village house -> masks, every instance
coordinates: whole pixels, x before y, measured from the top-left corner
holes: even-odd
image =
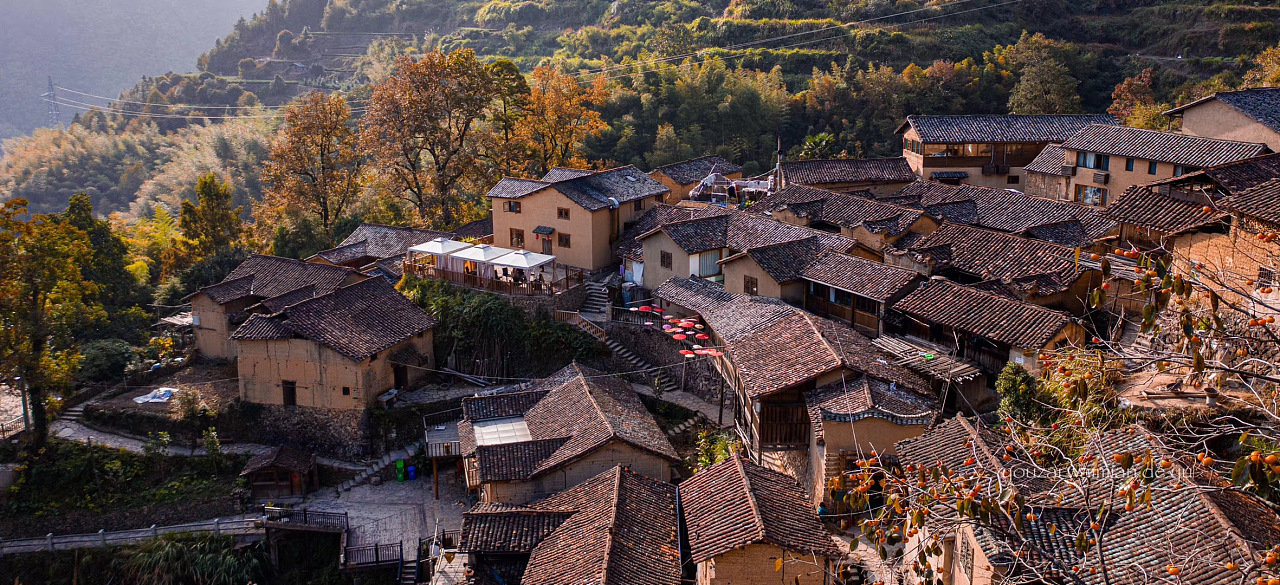
[[[801,486],[792,477],[760,466],[735,453],[728,459],[700,471],[680,485],[679,497],[688,536],[690,559],[697,566],[696,584],[701,585],[733,585],[765,582],[808,585],[833,584],[841,554],[822,524]]]
[[[566,583],[589,583],[599,585],[680,585],[682,578],[680,535],[676,486],[635,472],[623,466],[614,466],[549,497],[521,506],[483,501],[463,515],[458,551],[466,556],[466,566],[475,584],[562,585]]]
[[[367,277],[350,268],[270,256],[252,255],[238,266],[219,283],[201,288],[184,299],[191,304],[195,346],[198,353],[208,358],[229,360],[236,358],[236,345],[230,341],[231,334],[250,316],[252,306],[274,299],[280,302],[295,301],[328,293],[342,286],[363,280]]]
[[[628,222],[664,200],[670,190],[631,165],[603,171],[555,168],[540,180],[504,178],[488,192],[495,244],[558,257],[559,263],[589,270],[603,269],[616,262],[612,247]]]
[[[478,490],[480,502],[523,504],[547,494],[567,489],[617,465],[659,481],[671,481],[671,466],[680,459],[629,383],[575,363],[524,391],[466,398],[463,402],[463,420],[458,424],[468,489]]]
[[[1001,232],[952,223],[945,223],[931,234],[908,241],[898,242],[906,247],[886,252],[886,262],[904,268],[912,269],[926,276],[942,276],[959,283],[981,287],[1039,305],[1077,313],[1084,311],[1084,300],[1094,284],[1094,272],[1076,263],[1076,250],[1049,242],[1024,238]]]
[[[623,233],[618,242],[616,253],[622,264],[624,281],[639,286],[644,286],[644,252],[643,245],[637,238],[665,224],[729,213],[726,208],[714,205],[696,206],[659,204],[633,220]]]
[[[248,463],[239,475],[246,479],[252,498],[257,502],[279,502],[301,501],[303,497],[319,488],[319,482],[316,456],[288,446],[281,446],[255,456]]]
[[[477,244],[485,243],[489,244],[493,244],[494,233],[492,217],[491,216],[465,223],[453,231],[457,239]]]
[[[1118,224],[1104,217],[1099,208],[1032,196],[1010,190],[970,185],[950,185],[932,181],[919,181],[906,187],[886,200],[899,205],[920,209],[936,220],[979,227],[1050,242],[1069,247],[1090,247],[1109,240],[1118,233]]]
[[[859,159],[817,159],[780,162],[776,170],[775,190],[791,186],[800,185],[831,191],[846,193],[857,191],[867,191],[877,195],[892,193],[916,179],[904,157]]]
[[[1011,361],[1033,372],[1039,370],[1037,354],[1066,347],[1083,347],[1087,339],[1085,328],[1068,314],[1022,301],[1003,291],[982,290],[934,277],[893,305],[893,310],[907,316],[902,322],[901,333],[954,348],[955,354],[978,364],[992,379]]]
[[[907,543],[905,554],[913,559],[927,539],[939,537],[941,554],[924,553],[943,582],[958,585],[996,585],[1009,582],[1062,582],[1068,573],[1075,575],[1074,581],[1090,585],[1112,582],[1143,582],[1153,575],[1170,575],[1169,567],[1178,567],[1177,582],[1192,585],[1208,585],[1239,581],[1242,573],[1230,565],[1263,556],[1273,543],[1280,541],[1280,518],[1258,497],[1237,489],[1213,471],[1190,462],[1190,454],[1172,450],[1140,425],[1107,432],[1089,443],[1085,456],[1098,461],[1102,469],[1086,475],[1057,477],[1038,473],[1016,448],[1012,457],[1003,457],[1008,442],[1000,433],[976,420],[960,417],[946,421],[919,437],[898,443],[899,462],[928,469],[939,465],[965,476],[978,469],[990,474],[1011,477],[1009,492],[1021,496],[1027,503],[1016,515],[1034,514],[1036,518],[1015,526],[997,512],[990,522],[958,522],[948,513],[930,516],[925,528]],[[1151,502],[1122,513],[1107,514],[1100,523],[1095,514],[1115,489],[1115,478],[1127,474],[1111,456],[1118,453],[1148,454],[1173,466],[1155,475],[1143,492],[1151,494]],[[1096,538],[1097,546],[1089,555],[1080,553],[1074,543],[1081,534]],[[1089,482],[1083,487],[1064,482]]]
[[[732,294],[712,282],[695,278],[672,278],[656,289],[653,294],[672,314],[700,315],[710,330],[710,345],[723,348],[723,356],[710,358],[734,394],[735,427],[746,451],[754,462],[796,477],[810,494],[821,494],[826,466],[812,465],[810,447],[815,440],[805,393],[834,384],[848,384],[864,376],[881,380],[889,393],[900,393],[931,403],[937,402],[929,381],[906,368],[895,365],[872,342],[849,326],[819,317],[773,298]],[[873,416],[858,416],[850,423],[857,438],[856,450],[891,452],[895,441],[924,430],[914,419],[905,426]],[[870,402],[868,412],[879,405]]]
[[[682,200],[688,199],[691,191],[703,180],[715,174],[730,180],[741,179],[744,168],[715,155],[701,157],[661,166],[650,172],[649,176],[670,190],[664,202],[673,205]]]
[[[309,262],[321,263],[348,267],[365,271],[383,266],[394,267],[402,264],[403,256],[410,247],[439,237],[454,238],[455,234],[424,229],[363,223],[335,248],[321,251],[306,259]],[[398,280],[399,274],[382,274],[392,280]]]
[[[881,333],[887,307],[910,291],[923,277],[916,272],[824,248],[816,237],[749,249],[722,260],[726,290],[731,293],[773,297],[852,326],[863,334],[874,337]]]
[[[1280,87],[1246,89],[1227,92],[1219,92],[1165,112],[1165,116],[1181,116],[1181,133],[1195,136],[1266,144],[1271,150],[1280,152]]]
[[[874,199],[865,191],[866,197],[856,194],[840,193],[799,185],[792,185],[766,196],[750,208],[750,212],[762,214],[778,221],[821,231],[840,234],[856,242],[856,248],[849,253],[877,261],[882,261],[884,247],[897,241],[908,234],[929,234],[939,226],[936,219],[921,211]]]
[[[283,306],[274,307],[271,312],[252,314],[230,337],[237,346],[237,364],[241,399],[251,403],[336,409],[362,409],[376,406],[379,396],[389,390],[409,390],[434,364],[432,330],[438,322],[383,279],[372,278]]]
[[[1023,183],[1023,169],[1049,145],[1062,143],[1080,129],[1091,124],[1120,124],[1110,115],[1083,114],[1079,115],[963,115],[909,116],[895,131],[903,136],[903,153],[915,175],[922,179],[1000,188],[1020,189]]]
[[[1222,140],[1102,124],[1094,124],[1081,129],[1062,144],[1063,158],[1061,174],[1066,175],[1064,199],[1085,205],[1108,206],[1113,202],[1114,194],[1123,192],[1132,186],[1179,176],[1207,167],[1248,158],[1269,152],[1265,144]]]
[[[812,238],[823,247],[844,251],[853,247],[855,241],[842,236],[776,221],[760,215],[736,210],[723,213],[704,214],[692,219],[665,223],[635,237],[643,248],[644,288],[651,290],[669,278],[691,276],[723,282],[725,277],[720,261],[744,250],[771,244]]]

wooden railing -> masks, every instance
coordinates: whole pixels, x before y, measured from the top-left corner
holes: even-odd
[[[584,318],[579,312],[561,311],[557,310],[554,314],[555,320],[576,326],[595,338],[601,341],[605,341],[607,336],[605,330],[598,325]]]
[[[346,512],[341,513],[309,510],[305,508],[296,509],[267,506],[263,509],[265,522],[268,527],[286,529],[331,532],[340,532],[348,529],[348,516]]]
[[[513,280],[491,278],[474,274],[452,271],[429,265],[405,262],[404,272],[419,278],[430,278],[444,281],[463,287],[509,295],[532,296],[553,296],[567,291],[583,284],[585,280],[585,271],[577,268],[564,268],[567,276],[553,281],[527,281],[517,282]]]
[[[9,420],[0,421],[0,440],[6,439],[26,430],[25,417],[21,415]]]
[[[360,546],[351,546],[344,549],[340,565],[344,568],[378,567],[382,566],[399,565],[403,558],[403,551],[401,542],[392,544],[380,544]]]
[[[446,442],[428,442],[426,445],[426,456],[430,458],[445,457],[456,457],[461,456],[461,446],[460,441],[450,441]]]
[[[264,531],[258,518],[233,518],[231,519],[220,519],[166,526],[108,532],[104,530],[94,533],[59,535],[50,534],[44,537],[15,539],[0,539],[0,556],[9,554],[43,552],[125,545],[153,539],[165,534],[190,533],[212,533],[219,536],[226,535],[247,535],[260,534]]]

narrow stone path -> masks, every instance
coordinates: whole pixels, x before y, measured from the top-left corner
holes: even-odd
[[[720,416],[720,408],[716,405],[690,393],[678,390],[664,392],[659,396],[652,387],[645,385],[632,383],[633,387],[639,394],[657,398],[663,401],[672,403],[701,414],[714,425]],[[724,420],[720,427],[728,428],[733,426],[733,414],[731,406],[725,405]]]

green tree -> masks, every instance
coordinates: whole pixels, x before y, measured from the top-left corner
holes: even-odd
[[[86,234],[91,248],[91,253],[81,264],[81,273],[85,280],[96,284],[95,291],[86,301],[101,306],[104,311],[105,322],[90,323],[74,332],[79,339],[100,339],[116,337],[136,342],[143,338],[149,316],[141,306],[148,298],[149,292],[127,268],[132,259],[125,241],[115,233],[107,221],[95,218],[89,196],[78,194],[72,197],[62,218],[70,226]]]
[[[201,258],[230,248],[239,240],[243,230],[240,217],[243,208],[233,206],[231,189],[214,174],[209,172],[198,180],[195,190],[197,202],[183,201],[180,212],[179,225],[186,239],[191,242],[191,250],[197,258]]]
[[[87,235],[56,216],[41,215],[27,216],[26,200],[12,199],[0,205],[0,325],[0,364],[6,377],[20,376],[25,380],[33,422],[31,436],[32,445],[39,447],[46,443],[48,432],[48,417],[45,403],[49,391],[66,383],[75,365],[74,341],[72,333],[76,326],[101,311],[91,303],[98,286],[83,277],[82,263],[92,252]]]
[[[256,75],[258,67],[256,61],[252,58],[247,57],[242,59],[238,62],[238,73],[241,78],[246,79],[253,79]]]
[[[1079,83],[1071,74],[1069,68],[1054,60],[1050,59],[1032,63],[1023,68],[1022,76],[1012,90],[1008,104],[1009,113],[1020,114],[1069,114],[1081,112],[1081,100],[1077,90]]]
[[[1051,410],[1052,397],[1042,391],[1038,380],[1017,363],[1008,362],[996,379],[996,389],[1001,399],[1001,411],[1020,420],[1031,421],[1044,420]]]

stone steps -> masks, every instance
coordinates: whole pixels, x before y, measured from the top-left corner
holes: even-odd
[[[402,451],[395,451],[384,456],[376,462],[357,474],[356,477],[341,484],[338,488],[338,493],[350,491],[354,487],[367,483],[372,477],[392,465],[395,461],[412,457],[423,449],[424,444],[420,441],[407,447]]]
[[[613,339],[607,339],[606,344],[614,354],[630,363],[640,370],[652,368],[653,366]],[[663,370],[651,371],[642,375],[656,377],[658,386],[654,389],[659,393],[677,391],[679,387],[676,381]]]
[[[599,283],[593,282],[586,282],[587,294],[580,311],[584,313],[602,313],[608,308],[608,298],[607,289]]]
[[[67,409],[62,412],[58,418],[63,420],[76,421],[82,420],[84,416],[84,405],[79,405]]]

